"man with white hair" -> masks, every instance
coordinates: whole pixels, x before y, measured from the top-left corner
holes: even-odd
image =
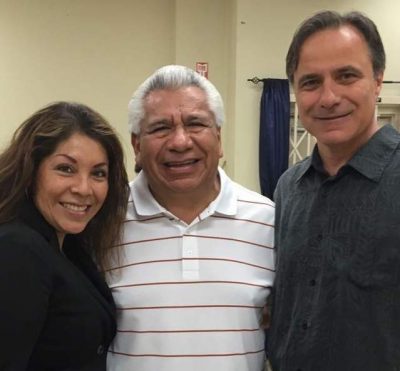
[[[118,333],[108,355],[108,370],[177,371],[181,370],[260,371],[264,366],[264,332],[260,325],[262,314],[274,277],[273,249],[274,240],[274,204],[268,199],[233,182],[217,164],[222,155],[221,138],[221,126],[224,120],[223,104],[219,92],[209,81],[189,68],[174,65],[162,67],[147,79],[134,94],[129,105],[129,123],[132,143],[137,163],[142,170],[131,184],[131,194],[124,234],[124,243],[118,248],[121,254],[119,263],[109,272],[109,282],[116,303],[118,315]]]

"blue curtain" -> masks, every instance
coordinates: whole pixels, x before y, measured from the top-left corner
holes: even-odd
[[[264,83],[260,109],[260,127],[259,150],[259,173],[261,193],[266,196],[272,199],[277,182],[281,174],[288,168],[289,150],[290,120],[290,107],[289,84],[288,79],[262,79]]]

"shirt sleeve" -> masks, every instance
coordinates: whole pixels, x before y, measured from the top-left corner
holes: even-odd
[[[26,370],[29,360],[46,318],[49,299],[51,290],[50,267],[45,264],[40,253],[51,247],[46,245],[45,241],[33,234],[29,236],[17,231],[0,234],[0,293],[1,297],[0,308],[0,369],[4,371],[12,371]]]

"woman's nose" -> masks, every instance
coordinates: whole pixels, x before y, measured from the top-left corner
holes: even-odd
[[[77,175],[73,185],[72,185],[71,189],[73,193],[77,193],[86,196],[86,195],[90,195],[92,192],[90,177],[86,175]]]

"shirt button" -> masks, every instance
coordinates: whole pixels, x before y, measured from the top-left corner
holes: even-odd
[[[103,345],[99,345],[97,349],[97,353],[98,355],[102,355],[104,353],[104,349]]]
[[[309,283],[311,287],[312,286],[315,286],[316,284],[316,280],[315,279],[311,279]]]

